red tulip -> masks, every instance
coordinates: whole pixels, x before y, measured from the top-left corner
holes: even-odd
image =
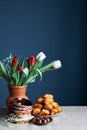
[[[28,59],[28,61],[30,65],[30,66],[34,66],[35,62],[35,57],[34,56],[30,56]]]
[[[22,66],[18,66],[18,71],[23,71],[23,67]]]
[[[18,61],[17,57],[13,57],[12,62],[12,66],[16,66],[17,65],[17,61]]]

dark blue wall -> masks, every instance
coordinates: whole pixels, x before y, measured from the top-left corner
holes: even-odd
[[[87,75],[86,70],[87,70],[86,51],[86,22],[87,13],[86,4],[86,0],[30,0],[0,0],[0,60],[8,56],[11,51],[14,55],[24,57],[32,55],[36,55],[38,52],[43,51],[46,55],[47,57],[44,64],[46,64],[51,61],[55,59],[60,59],[62,63],[62,69],[55,71],[44,73],[42,82],[40,84],[38,78],[35,83],[31,84],[29,84],[27,92],[28,97],[34,102],[35,102],[38,97],[41,96],[46,93],[51,93],[54,95],[55,101],[56,101],[61,105],[87,105],[87,83],[86,79]],[[5,102],[8,95],[8,91],[6,82],[2,79],[0,79],[0,106],[6,106]]]

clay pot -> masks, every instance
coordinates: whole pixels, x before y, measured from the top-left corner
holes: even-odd
[[[26,92],[27,86],[8,86],[9,96],[6,101],[7,107],[9,111],[9,112],[13,113],[13,100],[16,98],[21,98],[19,97],[27,99],[29,98],[26,96]]]

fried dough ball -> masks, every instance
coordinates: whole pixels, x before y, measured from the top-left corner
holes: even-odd
[[[41,97],[37,99],[38,104],[39,103],[43,103],[44,102],[44,98]]]
[[[58,105],[57,110],[58,112],[62,112],[62,108],[59,106]]]
[[[38,114],[42,111],[38,108],[34,108],[33,107],[32,114]]]
[[[54,115],[58,113],[58,110],[56,109],[52,109],[50,113],[52,115]]]
[[[50,104],[46,105],[48,104],[44,105],[44,109],[46,109],[50,111],[52,110],[53,106]]]
[[[53,95],[51,94],[46,94],[42,97],[47,98],[53,99]]]
[[[43,106],[41,104],[37,103],[36,104],[35,103],[33,107],[36,108],[42,109]]]
[[[44,101],[45,104],[52,104],[54,100],[53,99],[45,98]]]
[[[41,110],[40,115],[49,115],[50,112],[48,110],[44,109],[42,109],[42,112]]]
[[[59,106],[58,103],[54,102],[52,103],[53,107],[53,108],[57,108]]]
[[[61,112],[62,110],[62,109],[59,105],[58,103],[54,102],[53,103],[53,109],[57,109],[58,112]]]
[[[34,105],[32,110],[32,114],[38,114],[43,116],[46,115],[54,115],[62,111],[62,109],[57,102],[54,101],[53,96],[52,94],[46,94],[42,97],[39,97],[37,100],[37,101]]]

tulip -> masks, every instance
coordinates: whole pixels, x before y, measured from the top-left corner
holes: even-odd
[[[59,60],[55,61],[54,61],[53,65],[52,65],[54,69],[57,69],[61,67],[61,61]]]
[[[35,57],[34,56],[30,56],[28,59],[28,61],[30,65],[30,66],[34,66],[35,62]]]
[[[37,54],[36,59],[40,61],[43,61],[46,57],[46,56],[43,52],[39,52],[41,53]]]
[[[12,62],[12,66],[16,66],[17,65],[17,61],[18,61],[17,57],[13,57]]]
[[[29,73],[29,71],[27,67],[26,66],[23,70],[23,71],[26,76],[27,77]]]
[[[23,71],[23,70],[22,66],[18,66],[18,71]]]

